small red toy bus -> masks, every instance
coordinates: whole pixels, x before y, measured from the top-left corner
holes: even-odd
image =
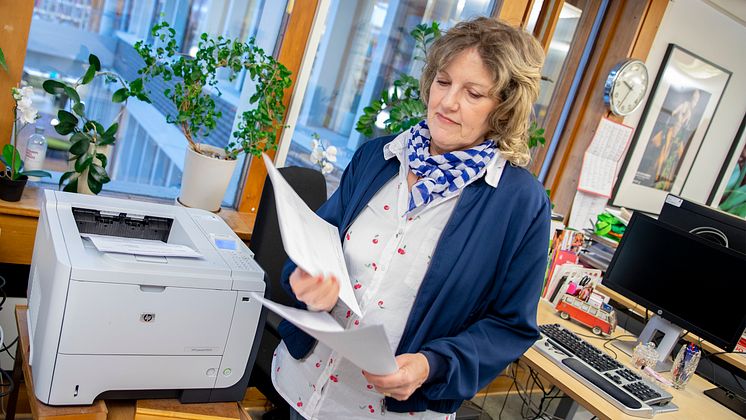
[[[571,295],[564,295],[556,305],[556,309],[559,313],[560,317],[564,319],[572,319],[590,328],[594,334],[599,335],[603,334],[610,335],[615,330],[617,322],[615,313],[610,305],[604,303],[599,307],[593,306]]]

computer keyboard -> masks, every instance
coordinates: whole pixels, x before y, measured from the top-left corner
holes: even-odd
[[[660,412],[674,411],[678,408],[671,402],[672,395],[623,365],[559,324],[547,324],[539,326],[543,337],[535,343],[534,347],[567,372],[597,391],[601,396],[624,412],[633,416],[649,418]]]

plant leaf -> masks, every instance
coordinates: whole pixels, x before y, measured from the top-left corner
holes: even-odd
[[[103,136],[108,137],[113,137],[116,133],[118,129],[119,125],[119,124],[115,122],[103,133]]]
[[[3,162],[7,167],[11,169],[12,179],[16,179],[18,174],[21,170],[23,166],[23,162],[20,155],[18,151],[14,146],[10,144],[6,144],[3,148],[2,152]]]
[[[51,174],[48,172],[40,170],[32,170],[28,171],[24,171],[20,173],[21,175],[28,176],[33,176],[42,178],[43,177],[51,177]]]
[[[67,172],[66,172],[61,176],[58,184],[60,188],[62,187],[63,183],[64,183],[73,176],[75,175],[77,179],[78,174],[74,171],[69,171]],[[73,180],[75,179],[74,177]]]
[[[82,79],[81,84],[87,84],[91,82],[95,76],[96,70],[95,68],[92,64],[87,70]]]
[[[75,113],[76,114],[81,117],[85,117],[85,107],[83,103],[79,102],[77,102],[72,108]]]
[[[75,178],[75,179],[67,183],[67,184],[63,189],[63,191],[68,192],[73,192],[73,193],[77,192],[78,177]]]
[[[72,126],[77,126],[77,125],[79,121],[77,117],[73,114],[67,111],[63,110],[59,110],[57,114],[60,123],[68,123],[74,125]]]
[[[129,92],[127,88],[121,88],[119,89],[113,93],[112,98],[112,102],[119,103],[123,102],[128,98],[129,94]]]
[[[90,143],[90,139],[86,135],[85,138],[82,138],[71,145],[69,152],[74,155],[79,156],[87,153]]]
[[[66,122],[60,122],[59,124],[54,127],[56,132],[61,135],[67,135],[74,131],[76,125],[72,123]]]
[[[50,79],[43,82],[42,86],[45,91],[50,94],[57,94],[60,89],[64,90],[64,88],[68,86],[63,83],[55,80]]]
[[[95,71],[101,71],[101,64],[99,58],[95,55],[90,53],[89,58],[89,63],[90,63],[93,68],[94,66]]]
[[[63,88],[68,97],[73,100],[76,104],[80,104],[80,99],[79,95],[76,90],[71,87],[67,86],[64,86]]]
[[[9,71],[4,54],[2,49],[0,47],[0,67],[2,67],[6,72],[10,72]]]
[[[75,170],[78,172],[82,172],[91,165],[91,164],[93,160],[93,156],[92,155],[88,153],[84,153],[83,155],[79,155],[81,156],[76,160],[75,165]]]
[[[102,188],[102,183],[92,177],[89,172],[89,178],[88,176],[87,183],[89,188],[93,194],[98,194],[101,192]]]
[[[102,153],[96,153],[95,157],[99,160],[100,164],[101,167],[105,168],[107,165],[108,159],[106,155]]]

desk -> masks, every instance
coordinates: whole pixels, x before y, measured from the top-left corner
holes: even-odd
[[[564,371],[534,348],[530,348],[522,357],[522,360],[570,397],[600,419],[633,419],[637,418],[625,414],[574,377]],[[741,417],[703,394],[704,390],[716,387],[701,377],[695,375],[684,390],[677,390],[658,384],[673,394],[673,402],[680,408],[676,412],[660,414],[654,417],[655,420],[692,419],[702,420],[707,419],[740,419]],[[541,300],[536,321],[541,324],[559,323],[574,331],[586,335],[591,335],[590,331],[584,327],[571,321],[562,320],[557,314],[549,302]],[[593,345],[602,349],[605,340],[601,338],[590,338],[582,337]],[[618,360],[627,366],[631,366],[631,361],[629,356],[617,350]],[[627,333],[618,327],[613,336],[616,337]]]
[[[32,414],[34,420],[156,420],[164,419],[175,420],[179,419],[196,420],[239,420],[247,417],[244,411],[235,403],[180,404],[177,400],[142,400],[138,401],[128,400],[109,401],[97,400],[90,406],[50,406],[42,403],[34,396],[31,368],[28,364],[29,350],[29,337],[27,325],[28,306],[18,305],[15,309],[19,338],[13,372],[13,380],[16,385],[14,390],[9,396],[6,420],[14,420],[19,391],[19,382],[25,383]]]
[[[43,197],[43,189],[36,187],[30,186],[25,188],[21,200],[17,202],[9,202],[0,200],[0,263],[26,264],[30,266],[38,220]],[[222,209],[218,214],[242,240],[246,241],[250,239],[257,213],[240,213],[232,209]],[[104,192],[102,195],[142,201],[156,201],[147,197],[120,194],[116,194]],[[159,203],[164,203],[163,200],[158,200]]]
[[[598,291],[603,294],[610,297],[610,299],[626,307],[632,312],[641,317],[646,318],[646,314],[647,309],[643,306],[612,290],[602,285],[598,285]],[[746,355],[740,354],[724,353],[726,354],[718,354],[714,356],[739,369],[743,372],[746,372]],[[718,353],[723,352],[725,350],[702,339],[701,345],[704,350],[709,353]],[[687,333],[684,337],[685,340],[697,344],[701,338],[691,333]]]

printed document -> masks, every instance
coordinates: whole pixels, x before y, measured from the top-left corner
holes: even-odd
[[[362,312],[356,299],[346,266],[340,241],[338,228],[327,222],[313,212],[297,194],[274,166],[269,157],[265,153],[263,157],[274,191],[279,225],[284,248],[290,259],[306,272],[314,276],[322,273],[326,275],[333,274],[339,282],[340,286],[339,299],[358,316],[362,316]]]
[[[88,235],[80,235],[89,239],[100,252],[119,253],[150,256],[177,257],[198,258],[202,255],[191,248],[184,245],[165,243],[159,240],[152,240],[98,235],[86,234]]]
[[[314,312],[287,307],[268,300],[251,291],[250,295],[269,309],[292,323],[305,332],[326,345],[365,371],[377,375],[385,375],[395,373],[398,367],[383,326],[379,324],[346,330],[336,322],[332,316],[325,312]]]

